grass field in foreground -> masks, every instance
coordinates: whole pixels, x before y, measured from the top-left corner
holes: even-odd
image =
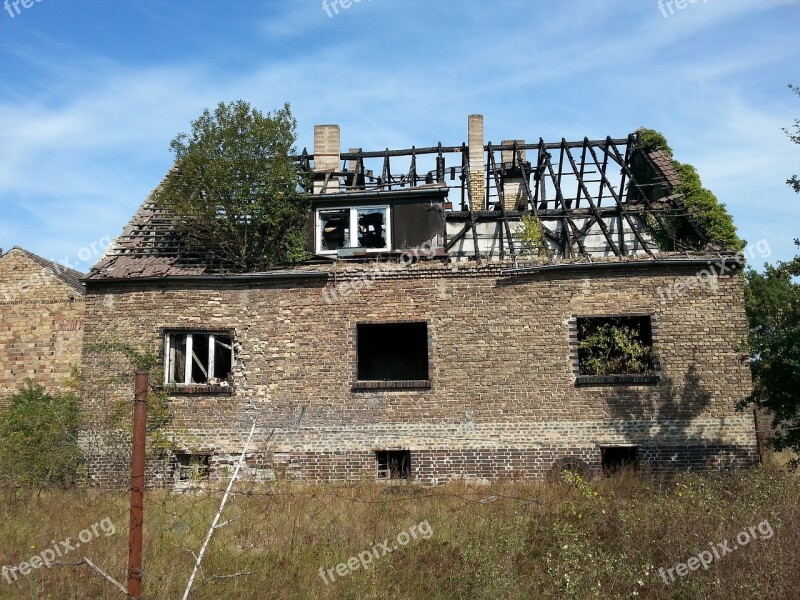
[[[240,487],[230,501],[206,554],[192,599],[500,599],[545,599],[636,598],[674,600],[748,598],[791,600],[800,598],[800,477],[775,464],[750,470],[681,474],[668,478],[633,473],[607,478],[536,482],[498,482],[487,486],[460,482],[433,488],[410,485],[388,487],[371,482],[310,487],[292,484]],[[85,557],[125,584],[128,518],[128,491],[68,490],[39,491],[0,486],[0,564],[17,565],[56,546],[62,552],[61,563],[78,563]],[[147,492],[145,508],[144,599],[181,599],[197,553],[220,503],[221,489],[191,493]],[[124,598],[118,590],[84,563],[39,568],[0,579],[0,598]],[[747,544],[736,543],[740,533],[747,532]],[[675,566],[687,563],[684,577]]]

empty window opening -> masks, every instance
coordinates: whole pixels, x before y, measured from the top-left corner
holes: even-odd
[[[377,471],[377,478],[387,480],[410,479],[410,451],[376,451]]]
[[[387,381],[428,380],[428,355],[427,323],[357,324],[357,347],[358,381]]]
[[[577,317],[579,375],[597,376],[616,375],[644,375],[654,373],[655,355],[653,344],[651,320],[649,316],[621,316],[617,317]]]
[[[233,365],[233,344],[231,335],[207,333],[167,333],[165,341],[165,384],[186,385],[215,385],[228,386]]]
[[[634,470],[638,469],[639,460],[638,455],[638,447],[633,446],[629,447],[609,447],[601,448],[601,463],[603,472],[607,477],[623,469],[628,470]]]
[[[210,471],[210,455],[176,454],[176,480],[179,482],[195,482],[208,480]]]

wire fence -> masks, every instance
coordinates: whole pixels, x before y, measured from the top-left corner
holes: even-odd
[[[465,481],[430,487],[404,481],[315,484],[280,477],[260,482],[240,475],[255,447],[252,440],[258,421],[231,423],[242,450],[228,471],[207,479],[205,463],[144,461],[146,383],[137,378],[132,432],[114,438],[116,446],[85,447],[89,455],[125,457],[131,469],[122,476],[130,485],[101,487],[87,477],[77,485],[59,484],[32,487],[16,473],[0,473],[0,562],[3,566],[0,598],[286,599],[317,598],[672,598],[729,597],[736,591],[764,598],[791,598],[798,585],[800,537],[797,477],[765,471],[650,479],[639,474],[589,482],[572,474],[553,482],[499,481],[488,484]],[[750,546],[689,577],[665,583],[659,571],[750,526]],[[141,488],[144,467],[148,488]],[[173,475],[164,478],[165,464]]]

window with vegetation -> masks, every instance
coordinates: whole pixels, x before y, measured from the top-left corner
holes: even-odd
[[[165,384],[182,385],[203,385],[228,387],[230,383],[234,357],[232,336],[226,333],[188,332],[166,332],[165,337]]]
[[[342,248],[361,248],[371,251],[390,250],[389,206],[372,207],[317,209],[317,234],[316,249],[318,254],[333,254]]]
[[[655,371],[655,353],[653,345],[651,320],[649,316],[621,316],[617,317],[581,317],[577,319],[578,359],[579,376],[636,375],[652,375]]]
[[[414,380],[418,381],[429,380],[427,322],[411,322],[407,323],[357,324],[357,345],[358,381],[403,381]]]
[[[376,451],[377,471],[377,479],[388,480],[410,479],[411,464],[410,451]]]

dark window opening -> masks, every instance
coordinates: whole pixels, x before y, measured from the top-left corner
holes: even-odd
[[[176,480],[179,482],[197,482],[209,479],[210,467],[210,455],[176,454],[176,461],[177,465],[176,470],[177,475]]]
[[[429,380],[428,367],[427,322],[416,323],[364,324],[357,324],[357,347],[358,381],[384,381]]]
[[[603,472],[606,476],[610,476],[622,469],[630,470],[634,470],[638,469],[639,460],[638,457],[638,447],[611,447],[601,448],[601,464]]]
[[[360,209],[357,214],[358,230],[358,241],[360,247],[369,248],[385,248],[387,245],[385,231],[386,209]]]
[[[577,324],[579,375],[586,376],[631,375],[649,375],[655,372],[655,353],[653,345],[651,320],[649,316],[622,316],[618,317],[577,317]]]
[[[207,333],[190,333],[167,333],[165,355],[165,383],[180,385],[209,385],[228,386],[233,364],[233,343],[231,335]]]
[[[389,480],[406,479],[410,479],[410,451],[376,451],[377,471],[377,478]]]
[[[339,210],[332,210],[320,211],[319,215],[321,234],[321,250],[327,251],[350,247],[350,213],[349,209],[343,209]]]

